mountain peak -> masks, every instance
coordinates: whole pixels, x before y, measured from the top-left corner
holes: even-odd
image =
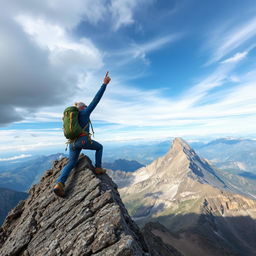
[[[153,186],[156,193],[160,191],[162,195],[171,196],[165,191],[169,191],[171,186],[173,188],[173,192],[172,199],[179,195],[178,191],[182,191],[185,193],[189,189],[191,193],[197,193],[197,190],[203,183],[219,189],[227,189],[225,182],[220,178],[219,178],[214,169],[208,162],[200,158],[187,142],[181,138],[175,138],[170,149],[166,155],[157,159],[150,164],[133,173],[133,177],[131,177],[129,187],[124,188],[128,195],[134,188],[137,192],[141,189],[144,191],[149,190],[153,191]]]
[[[191,148],[187,142],[181,138],[180,137],[176,137],[173,141],[172,148],[173,150],[180,151],[185,149],[187,150],[191,150]]]
[[[29,198],[18,205],[14,210],[10,212],[0,230],[0,244],[1,256],[14,255],[57,255],[99,255],[126,255],[130,256],[135,255],[147,255],[147,247],[137,225],[131,219],[119,196],[116,184],[106,175],[95,175],[90,161],[86,156],[81,156],[76,167],[72,172],[66,183],[66,194],[65,198],[59,198],[52,192],[52,188],[62,168],[67,162],[66,158],[54,162],[53,168],[45,173],[40,182],[32,187],[29,192]]]
[[[170,150],[167,154],[166,158],[170,159],[175,157],[175,162],[179,162],[183,161],[183,163],[187,162],[187,170],[188,175],[192,178],[196,179],[201,183],[207,183],[220,188],[225,188],[226,186],[222,180],[216,175],[214,168],[211,167],[208,162],[203,159],[200,158],[194,150],[190,146],[186,141],[181,138],[175,138],[173,142],[172,146]]]
[[[191,148],[189,144],[183,139],[179,137],[175,137],[172,143],[172,144],[171,148],[170,148],[165,157],[169,158],[174,156],[178,155],[183,158],[190,159],[191,159],[191,157],[196,155],[195,151]]]

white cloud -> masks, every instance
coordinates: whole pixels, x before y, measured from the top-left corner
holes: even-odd
[[[47,20],[48,21],[69,30],[73,28],[78,25],[82,20],[87,21],[93,24],[96,24],[107,17],[108,10],[107,6],[108,0],[76,0],[72,1],[66,0],[48,0],[42,1],[38,0],[34,0],[18,1],[20,0],[7,1],[1,0],[1,5],[5,7],[1,14],[5,16],[10,16],[23,15],[31,17],[36,20],[37,19]]]
[[[230,53],[242,46],[248,47],[247,52],[248,52],[255,47],[255,43],[250,46],[245,46],[251,39],[255,38],[256,34],[256,18],[253,17],[242,25],[233,24],[225,27],[225,29],[223,32],[222,26],[218,31],[214,31],[213,35],[209,35],[210,39],[208,46],[213,49],[213,54],[211,60],[206,64],[210,64],[219,61]],[[242,57],[237,55],[236,58]]]
[[[255,119],[256,107],[256,96],[254,92],[254,83],[242,83],[226,92],[224,98],[221,89],[219,93],[220,99],[211,104],[203,105],[186,105],[182,108],[180,100],[172,100],[159,94],[135,89],[130,92],[128,87],[123,89],[128,93],[127,98],[135,92],[136,98],[131,102],[119,100],[116,94],[113,96],[111,92],[107,95],[103,95],[104,98],[96,109],[92,116],[94,120],[100,120],[104,126],[94,126],[96,134],[94,139],[102,143],[118,141],[155,140],[165,139],[171,137],[180,136],[223,135],[242,135],[253,134],[256,128],[256,123],[251,121]],[[58,147],[64,150],[66,141],[63,135],[61,128],[56,129],[52,129],[0,131],[1,140],[0,149],[2,153],[15,151],[21,153]],[[120,94],[123,94],[121,88],[112,88],[115,90],[120,90]],[[53,118],[59,118],[54,114],[50,113]],[[47,116],[49,113],[43,113]],[[10,138],[14,138],[11,142]]]
[[[115,31],[122,27],[122,26],[126,26],[134,23],[135,21],[134,17],[134,13],[137,7],[142,7],[142,8],[153,3],[155,1],[151,0],[139,0],[141,1],[133,0],[111,0],[110,9],[110,10],[112,14],[113,24],[113,28]]]
[[[31,154],[37,151],[37,150],[55,148],[59,147],[60,148],[65,149],[66,145],[65,146],[66,139],[64,138],[62,130],[48,129],[26,129],[22,130],[18,129],[19,130],[0,130],[1,141],[0,144],[0,155],[11,153],[15,151],[17,153],[23,154],[26,152]]]
[[[7,117],[0,113],[0,124],[23,120],[27,116],[32,118],[36,115],[37,109],[65,104],[65,99],[74,98],[78,96],[79,81],[82,76],[92,76],[104,67],[104,53],[88,38],[77,39],[72,36],[72,30],[84,21],[96,25],[103,20],[111,23],[116,30],[135,21],[134,12],[141,6],[150,4],[154,1],[144,1],[140,3],[136,1],[98,0],[77,0],[72,2],[56,0],[50,1],[27,0],[22,2],[14,1],[1,2],[5,8],[0,11],[1,30],[0,39],[0,51],[1,55],[0,72],[2,84],[0,100],[2,107],[14,110]],[[136,45],[133,49],[133,57],[142,58],[146,61],[146,53],[158,48],[172,40],[168,36],[141,46]]]
[[[38,18],[43,20],[47,20],[51,23],[54,23],[60,25],[66,29],[71,29],[75,27],[83,21],[85,21],[95,25],[102,21],[111,21],[112,29],[116,31],[122,27],[132,24],[136,21],[134,15],[137,8],[143,8],[148,5],[152,4],[155,0],[143,0],[139,1],[133,0],[76,0],[72,1],[66,0],[47,0],[43,1],[37,0],[30,0],[22,1],[16,0],[8,2],[1,0],[8,11],[8,15],[16,13],[32,17],[36,20]]]
[[[19,120],[23,118],[23,113],[15,111],[18,108],[23,110],[24,114],[33,115],[37,108],[46,105],[52,106],[60,103],[69,95],[71,90],[76,91],[75,85],[74,87],[68,86],[70,83],[60,69],[51,65],[48,60],[49,52],[45,49],[41,49],[35,44],[31,40],[21,29],[17,24],[9,20],[5,20],[0,17],[1,25],[0,42],[0,53],[1,57],[0,68],[1,84],[0,105],[4,108],[6,107],[11,109],[10,115],[16,118],[11,119],[3,115],[6,111],[1,111],[0,116],[0,123],[7,123],[11,121]],[[30,111],[32,107],[34,111]]]
[[[95,110],[92,116],[92,120],[99,120],[103,122],[117,124],[117,128],[114,127],[110,128],[116,130],[132,128],[136,130],[135,127],[145,127],[146,131],[150,127],[161,127],[165,126],[169,128],[175,127],[199,125],[203,125],[215,119],[224,118],[235,116],[241,115],[251,115],[256,111],[255,107],[256,97],[254,87],[255,78],[251,75],[245,82],[243,76],[238,83],[232,88],[226,90],[224,84],[229,81],[230,73],[233,67],[221,66],[215,72],[194,86],[178,99],[173,99],[164,95],[165,91],[153,90],[144,90],[129,86],[122,85],[119,81],[112,81],[108,87],[102,100]],[[59,121],[62,114],[62,109],[58,112],[54,112],[49,110],[40,113],[39,117],[54,121]],[[210,92],[219,86],[219,90],[214,95],[214,99],[213,103],[203,104],[205,96],[210,100],[212,96]],[[93,88],[88,99],[87,103],[89,103],[97,89]]]
[[[248,53],[247,51],[243,52],[239,52],[237,53],[233,56],[221,62],[224,63],[233,63],[238,62],[246,57]]]
[[[186,127],[189,131],[193,126],[203,132],[205,125],[213,123],[217,120],[225,119],[226,129],[232,131],[231,125],[227,124],[229,119],[232,124],[232,119],[237,121],[247,115],[251,118],[256,111],[256,96],[253,89],[253,83],[241,83],[232,88],[227,91],[223,87],[225,95],[221,89],[215,95],[216,99],[211,103],[200,105],[204,98],[213,87],[211,85],[203,87],[196,85],[190,91],[197,91],[198,95],[194,94],[186,93],[182,98],[174,100],[157,93],[146,91],[134,90],[127,94],[128,88],[124,88],[124,92],[120,87],[115,91],[115,95],[111,94],[104,98],[97,108],[99,110],[92,116],[96,119],[108,122],[122,125],[122,127],[112,127],[113,134],[119,130],[132,130],[131,135],[136,133],[136,127],[141,129],[146,133],[157,133],[150,128],[159,128],[160,132],[163,127],[167,130],[171,131],[174,129],[182,130]],[[132,95],[136,95],[132,101],[118,99],[117,92],[124,95],[128,98]],[[220,84],[225,85],[225,78],[229,76],[228,71],[221,79]],[[107,128],[103,131],[104,135],[108,133]],[[221,125],[219,130],[223,128]]]
[[[216,88],[224,86],[228,79],[230,79],[229,76],[230,72],[236,67],[236,63],[229,63],[227,64],[222,64],[217,67],[214,71],[197,83],[187,90],[186,91],[180,101],[180,104],[187,107],[192,107],[194,104],[199,103],[203,100],[206,95]]]
[[[136,1],[132,0],[122,0],[124,1],[116,0],[112,0],[111,3],[111,7],[113,15],[114,23],[114,27],[113,25],[114,30],[115,30],[119,29],[122,25],[126,25],[130,24],[134,22],[132,10],[136,5]]]
[[[9,161],[21,159],[30,157],[32,155],[28,154],[22,154],[22,155],[10,157],[8,158],[0,158],[0,161]]]
[[[22,3],[18,1],[7,2],[2,4],[7,9],[1,9],[0,14],[0,21],[1,25],[0,30],[0,49],[1,61],[0,65],[1,87],[0,104],[2,109],[10,109],[9,114],[5,115],[6,111],[0,112],[0,123],[5,124],[24,119],[27,115],[32,118],[35,114],[37,110],[45,106],[54,106],[65,103],[66,99],[71,95],[75,95],[78,89],[77,84],[80,74],[85,74],[100,69],[104,65],[101,51],[88,38],[74,39],[70,34],[70,28],[81,22],[84,17],[82,14],[83,1],[77,1],[71,4],[60,3],[59,1],[28,1]],[[71,12],[70,16],[65,16],[65,12]],[[93,1],[86,1],[87,5]],[[87,13],[89,8],[85,9]]]
[[[235,83],[240,82],[240,81],[239,77],[235,75],[232,75],[229,77],[230,81]]]
[[[98,120],[103,123],[103,126],[96,127],[96,140],[105,141],[131,140],[138,139],[162,138],[172,136],[184,136],[206,134],[204,135],[217,134],[221,134],[252,133],[256,126],[251,121],[256,111],[256,92],[254,88],[256,77],[252,71],[243,76],[240,75],[233,87],[226,89],[225,84],[230,82],[230,77],[236,75],[232,73],[237,64],[228,62],[226,65],[222,64],[211,74],[200,82],[191,87],[185,94],[175,99],[169,96],[165,95],[165,91],[140,89],[128,85],[124,85],[121,80],[115,79],[109,84],[103,98],[95,110],[92,116],[92,120]],[[65,142],[61,129],[59,130],[39,135],[38,140],[43,142],[43,144],[31,142],[26,146],[19,149],[24,150],[43,147],[53,147],[55,143],[48,144],[52,137],[58,146]],[[63,108],[59,107],[59,112],[55,109],[47,108],[43,109],[38,115],[35,120],[59,121],[62,114]],[[81,83],[81,90],[88,89],[89,94],[85,95],[81,94],[79,99],[89,103],[100,86],[88,87],[88,83]],[[97,84],[95,76],[90,77],[84,77],[84,79],[89,79],[89,84]],[[214,100],[211,102],[211,90],[218,88],[214,95]],[[207,96],[206,105],[204,103]]]
[[[146,64],[149,64],[149,60],[147,59],[147,55],[152,52],[160,49],[167,45],[180,39],[181,35],[179,34],[170,34],[172,35],[168,35],[153,39],[147,42],[139,44],[137,43],[133,43],[126,48],[124,49],[108,53],[109,56],[114,57],[118,57],[118,65],[124,65],[133,60],[139,59],[143,60]],[[122,57],[121,59],[119,58]]]
[[[103,58],[101,53],[93,44],[89,39],[83,38],[79,40],[75,40],[69,37],[66,32],[63,28],[55,24],[51,24],[43,20],[39,19],[34,19],[28,16],[21,15],[16,17],[16,19],[22,26],[26,33],[33,37],[34,40],[43,48],[49,49],[50,53],[49,59],[52,64],[62,68],[62,70],[72,70],[75,68],[81,69],[81,66],[84,70],[93,69],[100,69],[103,65]]]

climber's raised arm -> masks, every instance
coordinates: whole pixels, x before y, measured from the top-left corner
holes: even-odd
[[[106,74],[103,80],[103,83],[101,87],[90,104],[87,106],[86,111],[87,112],[91,113],[95,108],[99,102],[105,91],[107,85],[110,81],[112,79],[108,76],[108,72],[106,72]]]

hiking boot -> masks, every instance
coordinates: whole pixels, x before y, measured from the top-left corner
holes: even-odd
[[[98,174],[102,174],[106,173],[106,169],[100,167],[96,167],[95,169],[95,173]]]
[[[65,192],[64,189],[64,184],[61,182],[59,182],[54,186],[53,191],[57,196],[62,197],[63,197]]]

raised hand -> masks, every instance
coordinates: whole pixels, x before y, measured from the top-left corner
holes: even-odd
[[[108,84],[109,83],[111,79],[108,75],[109,72],[107,71],[103,81],[103,84]]]

